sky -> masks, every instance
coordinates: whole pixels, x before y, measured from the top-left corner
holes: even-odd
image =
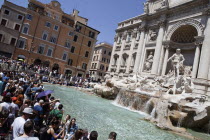
[[[143,13],[143,3],[147,0],[56,0],[61,3],[61,7],[65,13],[71,14],[74,8],[80,11],[79,15],[88,19],[88,26],[89,26],[99,31],[100,31],[100,33],[97,39],[98,41],[97,43],[103,42],[107,42],[113,44],[114,41],[115,31],[117,27],[118,23],[128,19],[139,15]],[[7,0],[14,3],[20,6],[27,7],[28,1],[29,0]],[[41,2],[46,3],[50,3],[51,0],[38,0]],[[2,5],[4,0],[0,0],[0,5]]]

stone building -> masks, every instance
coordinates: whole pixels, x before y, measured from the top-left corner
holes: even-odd
[[[112,49],[112,45],[111,45],[107,43],[103,42],[104,43],[97,44],[95,47],[92,59],[90,70],[90,77],[91,77],[93,81],[98,81],[99,79],[103,81],[105,80],[104,78],[108,69],[110,62],[111,55]]]
[[[95,44],[97,40],[97,37],[100,32],[88,26],[88,19],[85,18],[78,15],[80,11],[74,10],[72,14],[68,14],[64,12],[61,8],[61,4],[56,0],[52,0],[49,4],[45,4],[40,2],[36,0],[29,0],[28,8],[24,8],[23,11],[25,11],[22,28],[20,30],[20,35],[18,40],[16,44],[16,48],[13,55],[13,59],[23,58],[27,63],[48,67],[52,70],[56,70],[60,73],[73,76],[85,77],[89,72],[90,65],[93,51]]]
[[[18,40],[21,29],[24,19],[26,11],[26,9],[22,7],[15,5],[9,2],[5,1],[4,4],[1,9],[0,16],[0,55],[3,55],[7,57],[12,57],[12,55],[14,52],[17,41]]]
[[[148,0],[144,4],[144,13],[140,15],[124,21],[118,24],[118,28],[116,29],[116,33],[109,70],[109,75],[116,77],[126,77],[138,74],[142,76],[147,76],[152,77],[169,75],[173,70],[174,63],[182,63],[181,60],[173,61],[170,59],[173,54],[180,49],[184,59],[183,64],[183,73],[190,76],[194,79],[195,88],[194,93],[203,93],[210,92],[210,82],[209,84],[210,76],[210,39],[210,0]]]

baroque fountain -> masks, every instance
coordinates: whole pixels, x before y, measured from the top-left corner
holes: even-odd
[[[190,75],[191,69],[183,65],[185,58],[181,53],[181,49],[177,49],[175,54],[171,56],[167,61],[172,64],[172,68],[167,75],[163,76],[146,76],[142,77],[137,74],[132,77],[124,78],[118,79],[120,78],[106,76],[106,83],[103,85],[94,85],[94,92],[100,95],[105,98],[114,99],[116,103],[122,106],[127,107],[130,109],[144,112],[148,114],[145,119],[152,122],[156,124],[156,126],[162,129],[173,131],[181,133],[185,133],[187,128],[202,132],[209,133],[210,111],[210,100],[207,95],[197,94],[193,92],[194,88],[193,80]],[[146,70],[150,71],[152,63],[149,59],[154,59],[150,55],[145,63]]]

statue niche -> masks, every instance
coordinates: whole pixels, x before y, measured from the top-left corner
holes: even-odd
[[[152,68],[153,60],[154,56],[154,52],[152,51],[148,52],[149,55],[147,57],[144,64],[144,72],[150,72]]]
[[[175,77],[179,76],[181,71],[183,73],[184,68],[183,63],[185,60],[184,56],[181,54],[181,50],[180,49],[176,49],[176,53],[171,56],[168,60],[169,63],[171,61],[173,68],[172,66],[172,70],[173,72]]]

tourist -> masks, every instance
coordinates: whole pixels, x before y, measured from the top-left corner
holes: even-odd
[[[93,131],[90,133],[89,140],[97,140],[98,136],[98,132],[97,131]]]
[[[78,129],[70,140],[80,140],[82,138],[83,134],[83,130],[82,129]]]
[[[33,137],[34,129],[34,123],[31,121],[27,121],[24,125],[24,134],[14,139],[15,140],[40,140],[36,137]]]
[[[33,106],[35,107],[33,108],[36,116],[35,117],[34,121],[36,126],[41,127],[42,127],[43,117],[44,112],[43,111],[43,106],[42,108],[44,101],[43,100],[39,100],[39,102]]]
[[[64,129],[64,128],[60,130],[60,132],[56,134],[56,132],[59,128],[60,121],[59,120],[55,120],[53,121],[52,121],[50,126],[48,127],[50,128],[45,129],[47,128],[42,128],[40,131],[40,140],[46,140],[59,139],[63,139],[65,134]]]
[[[66,140],[70,140],[78,129],[78,126],[76,124],[76,119],[74,118],[72,118],[68,127],[68,129],[66,129],[66,134],[65,138]]]
[[[108,140],[116,140],[117,134],[116,132],[110,132]]]
[[[63,124],[65,127],[65,129],[68,129],[68,127],[70,123],[70,121],[71,117],[68,113],[65,118],[65,122],[64,120]]]
[[[82,140],[89,140],[88,137],[88,130],[87,129],[83,129],[83,135],[81,139]]]
[[[47,120],[51,121],[56,119],[57,120],[62,120],[63,112],[62,108],[63,110],[63,105],[61,104],[59,104],[57,109],[53,109],[50,113],[49,115],[49,119]]]
[[[15,103],[17,99],[17,97],[12,97],[12,103],[10,105],[10,112],[8,118],[9,123],[11,127],[11,123],[12,124],[14,120],[18,115],[19,108],[17,104],[15,104]]]
[[[19,111],[19,115],[21,116],[24,109],[30,106],[31,106],[31,101],[27,99],[26,99],[24,103],[20,108]]]
[[[26,107],[23,111],[23,115],[21,117],[17,117],[14,121],[12,125],[13,133],[13,137],[14,139],[24,134],[24,130],[23,128],[25,127],[23,127],[27,119],[29,119],[30,116],[33,115],[33,109],[28,107],[27,109]]]

